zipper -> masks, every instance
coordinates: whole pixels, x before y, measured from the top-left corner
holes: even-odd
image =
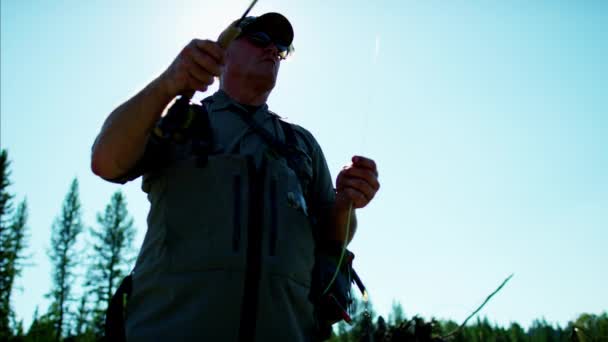
[[[276,248],[278,229],[278,222],[277,193],[277,180],[273,177],[270,182],[270,208],[271,206],[270,215],[270,230],[269,253],[270,256],[276,256]]]
[[[240,246],[241,232],[241,205],[242,201],[241,188],[241,175],[235,175],[233,181],[234,208],[233,209],[233,239],[232,244],[233,252],[238,252]]]
[[[247,156],[249,191],[248,206],[249,210],[248,217],[248,231],[246,271],[244,285],[244,289],[241,308],[241,312],[239,332],[239,341],[251,341],[255,339],[261,270],[262,232],[264,202],[263,199],[263,175],[265,174],[266,162],[263,157],[259,172],[256,172],[255,163],[252,156]]]

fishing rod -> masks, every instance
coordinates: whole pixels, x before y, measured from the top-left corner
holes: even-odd
[[[221,47],[225,49],[241,32],[240,24],[247,16],[258,0],[253,0],[252,2],[240,18],[235,22],[226,28],[220,35],[218,39],[218,43]]]
[[[217,40],[217,44],[218,43],[222,49],[226,49],[230,44],[233,41],[241,34],[241,30],[240,26],[241,22],[245,19],[258,0],[253,0],[241,17],[230,25],[223,31],[220,34]],[[184,93],[178,101],[189,103],[196,91],[190,91],[185,93]]]

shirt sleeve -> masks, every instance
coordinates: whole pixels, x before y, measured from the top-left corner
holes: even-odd
[[[107,181],[120,184],[124,184],[137,178],[159,167],[163,162],[168,160],[171,153],[171,148],[170,143],[159,138],[154,134],[150,134],[144,150],[143,154],[133,167],[124,174],[118,177],[110,179],[106,179]]]
[[[294,125],[296,129],[303,139],[306,145],[306,149],[311,157],[312,177],[311,182],[309,186],[307,199],[309,208],[312,214],[317,218],[324,217],[328,210],[332,208],[335,202],[335,190],[330,172],[323,152],[320,146],[312,134],[303,128],[299,126]]]

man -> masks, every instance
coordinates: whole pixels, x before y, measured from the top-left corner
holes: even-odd
[[[133,286],[127,309],[126,329],[127,339],[136,341],[165,340],[259,340],[309,341],[315,334],[313,307],[309,300],[315,241],[351,241],[357,224],[352,209],[365,207],[379,190],[377,169],[373,160],[357,156],[339,173],[334,190],[323,153],[313,136],[303,128],[286,123],[268,109],[266,102],[275,84],[280,65],[293,42],[293,29],[288,20],[278,13],[268,13],[258,17],[248,17],[240,23],[241,33],[225,50],[210,40],[192,40],[180,53],[166,71],[108,116],[93,146],[92,171],[108,181],[123,183],[143,174],[143,187],[151,203],[147,233],[133,273]],[[163,111],[176,96],[194,91],[205,91],[215,77],[220,77],[220,90],[203,101],[195,119],[184,120],[176,126],[169,125],[173,111],[161,118]],[[178,138],[166,129],[187,127]]]

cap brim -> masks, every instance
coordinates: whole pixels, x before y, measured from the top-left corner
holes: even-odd
[[[242,24],[242,33],[253,32],[265,32],[274,40],[282,45],[289,46],[293,43],[294,33],[292,26],[286,17],[276,12],[270,12],[254,18],[245,18]]]

